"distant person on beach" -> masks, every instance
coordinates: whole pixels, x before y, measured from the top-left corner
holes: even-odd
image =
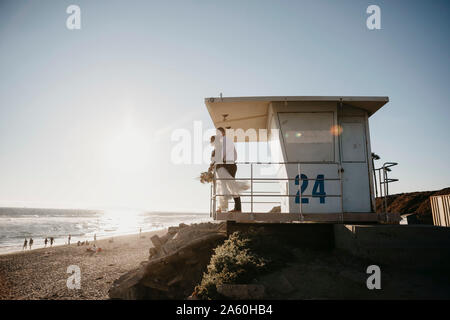
[[[96,253],[98,249],[97,248],[95,244],[93,246],[86,249],[87,252]]]
[[[28,242],[26,238],[25,238],[23,246],[23,250],[25,250],[27,248]]]
[[[94,241],[96,241],[96,234],[94,234]]]
[[[68,240],[68,245],[70,245],[71,240],[71,236],[69,233]]]
[[[29,243],[29,248],[31,251],[33,243],[34,242],[32,238],[30,238]]]
[[[50,245],[52,246],[54,242],[54,238],[52,237],[50,237]]]
[[[46,237],[44,243],[46,248],[48,242],[48,238]]]

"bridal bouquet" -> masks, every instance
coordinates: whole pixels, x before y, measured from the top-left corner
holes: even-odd
[[[203,172],[201,173],[199,178],[201,183],[203,184],[206,183],[211,183],[213,180],[214,175],[212,171],[210,170],[206,171],[208,172]]]

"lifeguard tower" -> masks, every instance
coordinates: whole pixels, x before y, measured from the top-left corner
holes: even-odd
[[[221,127],[245,132],[245,140],[234,140],[252,142],[266,142],[270,145],[271,162],[238,162],[238,179],[250,181],[250,190],[241,196],[247,206],[242,213],[217,212],[216,207],[217,194],[214,182],[211,191],[211,215],[214,219],[241,222],[328,222],[332,223],[367,222],[375,222],[379,220],[375,207],[373,168],[368,118],[388,102],[388,97],[322,96],[290,96],[286,97],[213,97],[205,99],[205,103],[216,128]],[[257,167],[270,165],[274,168],[273,175],[256,174]],[[261,204],[275,204],[271,210],[257,208]],[[272,184],[272,190],[263,189],[259,186]],[[278,201],[263,201],[276,198]]]

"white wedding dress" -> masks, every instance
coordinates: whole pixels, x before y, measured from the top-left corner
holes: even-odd
[[[227,170],[227,169],[223,167],[219,167],[218,169],[216,168],[215,172],[216,184],[216,194],[221,196],[217,196],[218,204],[218,210],[223,212],[228,210],[228,202],[233,198],[239,197],[242,192],[247,190],[250,188],[250,184],[246,181],[236,181]],[[220,180],[222,179],[231,179],[229,180]],[[219,145],[221,148],[221,142]]]
[[[248,190],[250,187],[249,183],[245,181],[236,181],[223,166],[215,170],[216,179],[234,179],[232,180],[216,180],[216,194],[221,195],[217,197],[218,201],[218,209],[223,212],[228,210],[228,202],[233,198],[239,197],[242,192]]]

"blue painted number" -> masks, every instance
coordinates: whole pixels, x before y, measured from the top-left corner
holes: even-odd
[[[303,194],[306,189],[308,185],[307,175],[301,174],[301,180],[303,181],[301,187],[301,193]],[[298,190],[295,199],[295,203],[300,203],[300,190]],[[297,175],[295,179],[295,185],[299,185],[299,175]],[[302,198],[302,203],[309,203],[309,199],[307,198]]]
[[[326,195],[325,190],[325,179],[323,174],[318,174],[315,180],[315,183],[313,187],[312,194],[313,197],[318,197],[321,204],[324,204]],[[297,193],[295,199],[295,203],[300,203],[300,191],[302,195],[307,188],[308,184],[308,179],[306,175],[302,174],[301,173],[300,177],[302,181],[301,190],[297,191]],[[302,204],[305,203],[305,204],[309,203],[309,199],[307,198],[303,198],[302,196]],[[295,179],[295,185],[299,185],[299,175],[297,175]]]

